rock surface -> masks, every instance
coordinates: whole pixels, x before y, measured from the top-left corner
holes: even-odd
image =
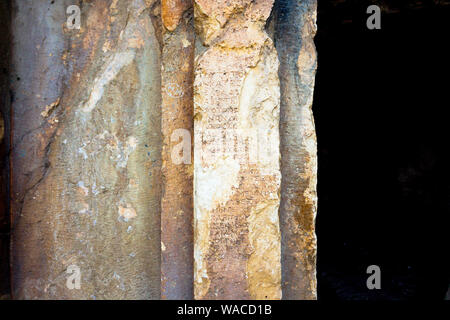
[[[12,297],[18,299],[316,299],[315,257],[316,247],[314,224],[317,205],[316,188],[317,157],[314,124],[311,108],[316,62],[314,45],[316,1],[263,0],[101,0],[80,2],[81,27],[72,29],[66,23],[72,1],[28,1],[12,0],[11,33],[6,25],[1,25],[0,43],[11,42],[11,62],[7,58],[10,50],[1,48],[2,66],[11,75],[0,75],[0,88],[3,98],[0,154],[5,155],[10,148],[10,169],[7,161],[2,162],[0,197],[0,259],[8,254],[6,238],[11,218],[11,261]],[[80,289],[72,288],[73,272],[80,270]],[[9,273],[7,263],[0,264],[0,277]],[[11,217],[7,214],[10,205],[5,199],[9,190],[11,198]],[[8,170],[11,176],[11,185],[8,191]],[[0,297],[8,290],[0,286]]]
[[[317,299],[316,272],[316,247],[315,220],[317,209],[317,145],[312,106],[315,75],[317,64],[316,50],[313,39],[316,32],[316,20],[317,0],[294,1],[279,0],[275,9],[275,30],[276,46],[280,59],[281,106],[280,129],[281,170],[282,174],[281,191],[280,219],[282,239],[282,273],[283,299]]]
[[[14,83],[12,158],[12,251],[13,297],[20,299],[156,299],[160,297],[160,200],[161,144],[160,49],[152,19],[154,1],[133,0],[127,1],[90,1],[81,3],[81,29],[69,29],[66,24],[66,9],[74,1],[18,1],[13,1],[13,75],[18,79]],[[79,267],[81,277],[81,289],[70,289],[67,283],[69,266]]]
[[[10,103],[11,99],[9,87],[10,47],[10,14],[9,2],[3,1],[0,4],[0,300],[8,298],[10,289],[9,277],[9,240],[10,234],[9,211],[9,168],[10,124]]]
[[[162,9],[161,16],[165,28],[163,34],[162,67],[162,126],[163,142],[162,157],[163,163],[162,167],[163,187],[161,215],[161,244],[162,248],[161,275],[161,298],[166,299],[193,299],[193,177],[192,148],[193,126],[193,92],[194,40],[194,29],[192,3],[188,7],[189,1],[180,2],[169,0],[163,0],[161,4]]]
[[[201,299],[281,299],[280,235],[278,215],[280,187],[279,148],[279,100],[278,57],[272,42],[265,32],[264,27],[273,5],[273,0],[240,0],[226,1],[196,0],[195,5],[195,26],[203,44],[197,45],[194,88],[194,131],[195,139],[194,152],[195,268],[195,298]]]

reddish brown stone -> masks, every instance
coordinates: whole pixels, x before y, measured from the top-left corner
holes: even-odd
[[[166,29],[170,31],[174,31],[178,25],[185,11],[192,7],[192,0],[161,0],[161,17],[164,25]]]
[[[162,163],[163,191],[161,203],[161,258],[161,298],[166,299],[193,299],[193,293],[193,171],[191,145],[191,138],[193,134],[193,80],[194,46],[193,12],[191,8],[184,12],[178,27],[173,31],[164,31],[163,36],[162,67],[162,132],[163,136]],[[180,162],[172,157],[172,153],[178,150],[177,146],[185,140],[188,144],[189,148],[187,157],[188,161]],[[188,137],[178,135],[181,131],[188,133]],[[179,7],[176,6],[174,15],[178,14]],[[163,4],[172,1],[162,1]]]

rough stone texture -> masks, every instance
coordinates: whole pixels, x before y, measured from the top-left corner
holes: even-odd
[[[281,103],[280,128],[281,170],[282,174],[281,191],[280,220],[282,239],[282,286],[284,299],[317,299],[316,278],[316,247],[315,220],[317,209],[317,195],[316,191],[317,177],[317,147],[312,105],[315,74],[317,65],[316,51],[313,39],[316,32],[316,18],[317,0],[294,1],[284,0],[278,0],[276,8],[275,36],[277,49],[280,59],[280,69]]]
[[[272,41],[263,30],[273,4],[273,0],[237,0],[229,1],[195,0],[195,27],[204,45],[197,45],[194,88],[194,175],[195,245],[194,249],[195,263],[195,298],[200,299],[281,299],[280,235],[278,217],[280,184],[279,153],[279,97],[278,58]]]
[[[161,15],[165,28],[170,31],[174,31],[180,23],[180,20],[186,11],[187,10],[192,8],[192,0],[161,0]]]
[[[12,32],[13,85],[12,146],[12,251],[13,297],[20,299],[153,299],[160,297],[160,199],[161,146],[160,51],[151,17],[154,1],[133,0],[123,1],[84,1],[79,3],[81,8],[81,29],[68,29],[66,25],[66,9],[74,1],[29,1],[15,0],[13,4]],[[81,269],[81,290],[66,288],[67,267],[75,264]]]
[[[10,125],[9,121],[10,107],[9,72],[10,56],[10,7],[8,1],[1,1],[0,4],[0,300],[9,297],[10,288],[9,277],[9,237],[10,233],[9,212],[9,151]]]
[[[163,136],[162,163],[163,191],[161,203],[161,295],[162,299],[193,299],[193,172],[191,138],[193,134],[193,90],[194,32],[192,4],[188,7],[189,1],[179,1],[163,0],[161,4],[162,11],[161,15],[165,29],[163,33],[162,68],[162,132]],[[184,141],[189,143],[189,150],[185,150],[188,163],[183,162],[179,163],[180,144]],[[189,137],[183,136],[182,129],[189,133]],[[171,154],[175,153],[173,160]]]
[[[12,3],[11,41],[6,2],[0,4],[2,14],[0,44],[11,43],[11,59],[6,45],[0,48],[1,63],[0,88],[2,103],[0,127],[0,155],[7,155],[11,135],[11,168],[3,156],[0,195],[0,278],[8,274],[7,254],[9,221],[7,194],[11,191],[12,265],[13,298],[21,299],[228,299],[316,299],[314,222],[316,211],[316,141],[311,107],[316,61],[314,44],[316,0],[294,1],[278,0],[270,24],[266,26],[274,0],[198,0],[194,2],[185,0],[102,0],[77,2],[81,9],[81,29],[68,30],[66,9],[73,1],[16,1]],[[69,275],[66,271],[73,264],[81,270],[81,289],[70,289],[65,285]],[[185,151],[179,146],[193,137],[195,142],[190,163],[178,163],[172,158]],[[0,298],[7,293],[8,281],[1,281]],[[8,169],[11,173],[11,190],[8,190]]]

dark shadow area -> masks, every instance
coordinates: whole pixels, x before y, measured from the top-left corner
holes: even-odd
[[[409,2],[385,1],[382,14],[381,30],[368,30],[366,26],[366,8],[377,1],[319,1],[318,14],[318,33],[315,40],[319,58],[313,109],[315,114],[318,137],[319,157],[319,210],[317,218],[318,250],[318,299],[352,300],[419,299],[443,300],[449,285],[448,240],[450,193],[448,99],[450,6],[448,1],[413,1]],[[366,285],[368,265],[378,265],[381,269],[381,290],[368,290]]]

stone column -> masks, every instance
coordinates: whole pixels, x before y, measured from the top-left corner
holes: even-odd
[[[73,28],[73,24],[67,24],[67,9],[74,1],[29,1],[15,0],[13,4],[12,31],[14,35],[12,46],[13,51],[12,158],[12,261],[13,297],[20,299],[156,299],[160,297],[160,200],[161,144],[160,49],[155,30],[158,18],[154,17],[155,1],[133,0],[102,0],[77,2],[81,11],[81,29]],[[68,283],[69,276],[77,276],[77,267],[81,277],[80,290],[75,287],[76,281]]]
[[[317,0],[292,1],[288,0],[278,0],[275,10],[275,30],[276,46],[280,59],[281,111],[280,120],[281,168],[282,173],[280,219],[282,239],[282,282],[284,299],[317,299],[316,278],[316,248],[315,219],[317,208],[317,196],[316,192],[317,176],[317,147],[312,105],[315,75],[317,64],[316,50],[313,39],[316,32],[316,18]]]
[[[161,216],[161,298],[166,299],[193,299],[193,179],[192,148],[193,126],[193,88],[194,40],[193,8],[191,0],[162,0],[161,7],[161,15],[164,27],[163,32],[162,71],[162,127],[163,141],[162,158],[163,162],[162,167],[163,186]]]
[[[9,211],[9,158],[10,136],[10,106],[11,100],[9,82],[10,56],[10,6],[8,1],[1,1],[0,4],[0,300],[9,298],[10,289],[9,250],[10,224],[9,220],[10,216]]]
[[[194,90],[194,131],[195,139],[194,152],[195,268],[195,298],[201,299],[281,299],[280,235],[278,214],[280,188],[279,117],[279,102],[278,57],[272,41],[263,30],[274,0],[233,0],[229,1],[195,0],[195,26],[203,44],[197,45]]]

